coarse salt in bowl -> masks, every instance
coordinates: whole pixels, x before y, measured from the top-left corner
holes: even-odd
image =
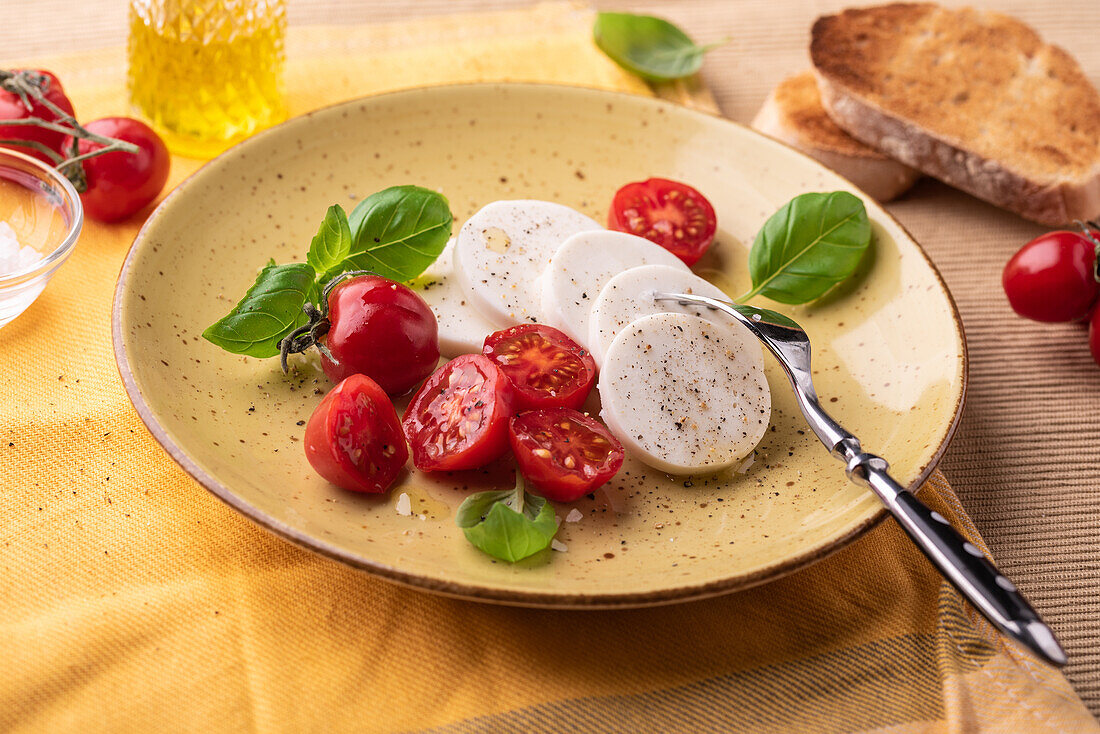
[[[42,291],[51,277],[72,252],[83,225],[83,209],[79,196],[71,183],[54,168],[27,155],[7,148],[0,148],[0,328],[9,323],[29,307]]]

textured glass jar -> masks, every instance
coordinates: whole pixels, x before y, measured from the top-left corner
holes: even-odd
[[[128,84],[131,102],[136,112],[148,119],[175,153],[200,157],[211,156],[233,143],[286,117],[283,77],[286,0],[131,0]]]

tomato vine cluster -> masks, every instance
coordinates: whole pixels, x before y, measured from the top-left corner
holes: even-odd
[[[157,133],[141,121],[126,117],[108,117],[81,124],[77,122],[73,105],[56,76],[47,71],[0,70],[0,145],[19,150],[57,168],[72,181],[80,194],[85,212],[94,219],[110,223],[128,217],[151,203],[162,190],[167,180],[170,164],[169,151]]]

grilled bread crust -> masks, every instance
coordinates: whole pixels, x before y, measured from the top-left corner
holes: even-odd
[[[811,55],[823,105],[834,122],[855,138],[912,167],[1031,220],[1053,226],[1100,215],[1100,96],[1072,57],[1058,47],[1044,43],[1033,29],[1012,17],[971,9],[949,10],[930,3],[898,4],[844,11],[817,19],[812,30]]]
[[[893,160],[852,137],[839,128],[826,113],[822,105],[814,73],[809,70],[784,80],[771,93],[752,123],[754,128],[801,150],[852,181],[861,189],[879,201],[888,201],[907,191],[920,175],[915,169]]]

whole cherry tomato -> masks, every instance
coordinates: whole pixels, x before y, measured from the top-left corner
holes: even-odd
[[[604,484],[618,472],[624,460],[624,450],[619,441],[598,421],[575,410],[563,408],[524,412],[513,417],[509,425],[509,439],[521,472],[539,494],[551,500],[566,502],[575,500]]]
[[[386,492],[409,458],[406,443],[396,411],[386,394],[374,381],[363,375],[352,375],[331,390],[313,412],[306,427],[304,442],[306,457],[313,468],[328,481],[346,490],[373,493]]]
[[[439,359],[438,327],[435,315],[422,298],[405,285],[376,275],[361,275],[338,284],[330,293],[327,302],[330,327],[322,341],[336,361],[322,357],[322,367],[330,379],[337,383],[353,374],[365,374],[375,381],[390,395],[399,395],[408,392],[433,371]]]
[[[555,407],[580,408],[590,392],[596,376],[596,365],[590,353],[558,329],[539,324],[522,324],[490,334],[484,342],[483,353],[501,367],[516,391],[516,411]]]
[[[1096,244],[1082,232],[1056,231],[1041,236],[1024,245],[1007,263],[1002,274],[1002,284],[1010,304],[1016,313],[1023,317],[1042,322],[1061,322],[1078,320],[1087,317],[1100,292],[1100,284],[1096,281],[1094,268]],[[1100,233],[1092,231],[1089,236],[1098,237]]]
[[[498,458],[508,450],[508,420],[512,414],[514,397],[512,387],[501,369],[486,356],[469,354],[457,357],[441,367],[425,382],[409,404],[403,420],[404,431],[410,445],[415,466],[424,471],[452,471],[477,468]]]
[[[157,133],[143,122],[131,118],[113,117],[95,120],[84,125],[89,131],[135,144],[139,149],[137,153],[117,151],[90,158],[82,162],[89,187],[81,196],[85,212],[99,221],[112,222],[128,217],[153,201],[163,188],[169,174],[170,158],[168,149]],[[79,150],[81,154],[105,147],[83,138],[79,143]]]
[[[1100,366],[1100,307],[1096,307],[1093,311],[1089,321],[1088,339],[1090,352],[1095,362]]]
[[[609,214],[608,228],[637,235],[650,240],[670,251],[690,267],[698,261],[713,242],[717,229],[716,214],[710,202],[697,190],[683,183],[661,178],[651,178],[645,181],[630,183],[619,189],[615,194]]]
[[[34,126],[17,126],[0,124],[0,140],[25,141],[36,142],[58,153],[62,158],[67,157],[68,151],[64,146],[66,134]],[[42,103],[32,99],[32,106],[29,111],[18,95],[4,90],[0,90],[0,121],[35,117],[51,122],[59,119],[57,115]],[[60,81],[49,71],[36,71],[45,77],[46,88],[44,97],[70,116],[74,116],[74,109],[71,102],[65,94]],[[10,144],[5,146],[23,152],[51,165],[56,165],[56,161],[30,147],[16,144]]]

